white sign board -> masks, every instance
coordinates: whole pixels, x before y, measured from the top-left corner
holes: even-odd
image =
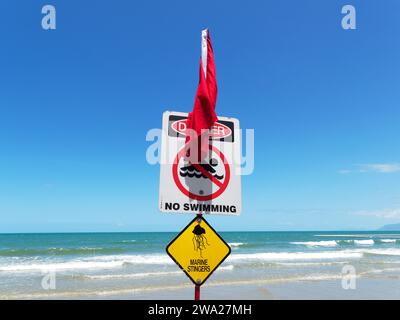
[[[163,126],[162,130],[160,176],[159,209],[163,212],[194,213],[232,215],[239,215],[241,211],[241,176],[240,172],[241,160],[241,152],[239,122],[236,118],[218,117],[218,121],[212,128],[208,155],[201,164],[191,164],[185,156],[185,137],[187,113],[165,111],[163,115]]]

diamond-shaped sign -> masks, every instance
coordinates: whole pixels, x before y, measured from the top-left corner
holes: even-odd
[[[208,278],[228,256],[231,252],[231,248],[207,222],[203,217],[196,217],[170,242],[166,248],[167,253],[178,265],[192,281],[196,285],[201,286]]]

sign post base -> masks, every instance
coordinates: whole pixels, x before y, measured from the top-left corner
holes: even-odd
[[[195,286],[195,300],[198,301],[200,300],[200,286],[196,285]]]

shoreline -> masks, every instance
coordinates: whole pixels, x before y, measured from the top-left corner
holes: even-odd
[[[243,281],[227,281],[223,283],[216,281],[211,281],[201,287],[201,300],[208,300],[365,300],[369,299],[396,300],[400,299],[400,288],[397,281],[400,280],[400,273],[395,275],[391,274],[381,275],[380,277],[372,276],[356,278],[356,289],[342,289],[342,278],[338,276],[337,279],[317,280],[275,281],[271,279],[258,279]],[[0,300],[193,300],[194,294],[194,286],[188,282],[187,284],[158,287],[127,288],[118,290],[101,291],[97,293],[80,291],[59,293],[55,292],[47,292],[32,295],[26,294],[2,296]]]

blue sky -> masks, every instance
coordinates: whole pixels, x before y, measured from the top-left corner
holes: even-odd
[[[145,154],[149,142],[145,141],[147,130],[161,127],[161,115],[164,110],[191,111],[197,84],[201,28],[210,27],[215,52],[219,90],[216,114],[240,118],[242,128],[255,128],[255,172],[242,178],[243,196],[243,211],[240,217],[210,217],[209,221],[219,230],[339,230],[376,228],[384,224],[400,222],[400,107],[400,26],[398,1],[351,1],[357,11],[357,30],[341,29],[341,8],[350,1],[205,1],[200,2],[188,1],[40,1],[4,0],[0,5],[0,232],[125,231],[179,230],[192,218],[188,215],[165,215],[158,212],[159,167],[147,164]],[[57,10],[57,30],[45,31],[41,28],[41,8],[46,3],[55,5]]]

